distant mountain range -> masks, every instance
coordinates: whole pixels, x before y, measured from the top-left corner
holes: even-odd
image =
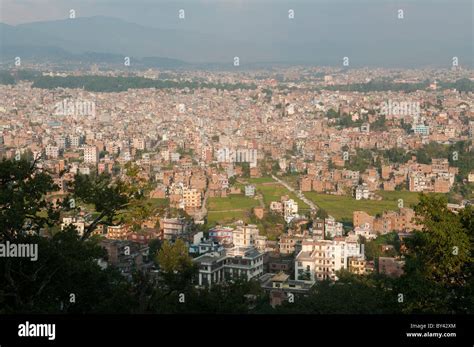
[[[13,61],[14,57],[18,56],[27,61],[37,61],[46,60],[59,62],[64,61],[86,64],[102,62],[122,65],[125,56],[131,57],[131,61],[145,67],[179,68],[192,64],[217,65],[232,68],[234,57],[239,55],[241,66],[263,66],[277,62],[285,64],[340,65],[344,56],[350,56],[352,66],[405,66],[448,65],[455,51],[464,64],[472,64],[472,42],[450,42],[438,37],[431,41],[422,39],[422,44],[410,36],[403,35],[403,39],[396,35],[379,42],[374,43],[364,37],[339,36],[331,40],[326,37],[315,37],[310,40],[302,39],[277,38],[271,42],[254,42],[250,37],[234,40],[215,35],[180,30],[154,28],[128,22],[121,19],[99,16],[52,21],[30,23],[13,26],[0,23],[0,59],[3,63]],[[291,34],[298,38],[298,31]]]
[[[171,40],[185,40],[176,33],[147,28],[117,19],[102,17],[92,17],[58,21],[32,23],[14,26],[0,23],[0,40],[1,44],[0,57],[2,61],[11,61],[18,56],[29,61],[47,60],[57,62],[77,62],[89,64],[93,63],[124,64],[124,57],[130,57],[132,65],[138,61],[141,66],[150,67],[162,67],[169,68],[185,66],[185,61],[161,56],[167,55],[166,50],[157,48],[159,46],[164,47]],[[170,56],[179,55],[178,52],[169,51]]]

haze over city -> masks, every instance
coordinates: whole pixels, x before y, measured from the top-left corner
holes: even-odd
[[[86,345],[93,344],[134,346],[171,340],[184,344],[223,345],[238,337],[239,343],[277,345],[286,337],[291,343],[317,345],[327,340],[338,345],[437,344],[458,346],[472,339],[474,296],[474,107],[473,0],[293,0],[80,0],[0,0],[0,347],[27,344]]]
[[[118,54],[137,57],[163,57],[183,60],[192,63],[231,62],[234,56],[240,57],[243,65],[253,63],[274,63],[324,65],[338,65],[343,56],[349,56],[353,66],[406,67],[433,66],[445,66],[452,56],[456,56],[466,65],[472,66],[473,47],[472,36],[472,0],[438,1],[383,1],[363,0],[357,1],[323,0],[309,1],[225,0],[153,1],[149,0],[127,1],[60,1],[21,1],[3,0],[1,19],[1,32],[3,49],[10,53],[11,46],[27,46],[61,48],[73,53],[93,52]],[[69,12],[72,8],[75,12],[76,18],[74,22],[69,21]],[[403,9],[403,21],[398,18],[398,9]],[[179,17],[178,10],[184,10],[184,18]],[[294,18],[289,20],[289,10],[293,11]]]

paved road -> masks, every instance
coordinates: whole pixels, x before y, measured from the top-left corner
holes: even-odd
[[[305,197],[302,193],[302,192],[293,188],[286,182],[280,179],[274,175],[272,175],[272,178],[282,185],[290,191],[294,193],[297,197],[307,204],[311,209],[313,211],[317,211],[318,207],[310,200]]]

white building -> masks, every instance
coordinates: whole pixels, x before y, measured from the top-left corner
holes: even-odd
[[[170,154],[170,159],[172,162],[176,162],[180,160],[180,154],[178,152],[174,152]]]
[[[88,146],[84,148],[84,163],[96,164],[99,160],[99,152],[96,146]]]
[[[356,200],[367,199],[369,199],[369,190],[367,184],[361,184],[363,185],[358,185],[355,190],[355,196]]]
[[[242,278],[249,280],[260,277],[263,273],[263,253],[261,253],[253,247],[247,248],[242,248],[236,247],[225,251],[208,253],[195,258],[193,261],[198,264],[199,271],[198,274],[198,285],[203,286],[210,287],[214,284],[237,278]]]
[[[59,154],[59,147],[57,146],[48,145],[45,149],[45,153],[48,158],[52,158],[53,159],[58,158]]]
[[[315,240],[309,239],[302,242],[302,249],[295,258],[295,279],[313,281],[329,279],[333,280],[337,280],[336,271],[348,268],[348,258],[355,256],[363,256],[360,245],[357,241],[352,238],[341,238],[333,240]]]
[[[253,185],[246,185],[245,188],[245,196],[249,197],[253,197],[255,194],[255,186]]]
[[[298,203],[293,200],[294,199],[290,199],[283,202],[283,207],[284,217],[287,223],[291,222],[292,219],[298,216]]]
[[[71,225],[75,226],[78,233],[81,237],[83,235],[85,228],[85,224],[84,220],[79,220],[74,217],[64,217],[62,220],[61,226],[61,230],[64,230],[67,226]]]
[[[259,234],[259,231],[256,225],[251,224],[249,225],[239,225],[233,232],[233,243],[235,247],[253,247]]]
[[[229,245],[233,243],[233,233],[234,229],[230,227],[225,227],[217,226],[209,230],[209,237],[210,239],[223,245]]]
[[[325,235],[332,238],[343,235],[343,224],[339,222],[335,222],[337,221],[331,216],[330,216],[324,220],[324,225]]]
[[[369,223],[366,223],[360,226],[356,226],[354,229],[354,235],[359,236],[357,237],[361,236],[367,239],[368,240],[375,239],[377,236],[378,235],[374,232],[372,230]]]

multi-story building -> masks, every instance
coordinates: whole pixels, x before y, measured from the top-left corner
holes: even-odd
[[[287,223],[291,222],[294,218],[298,216],[298,203],[293,200],[294,199],[290,199],[283,202],[283,207],[284,217]]]
[[[328,237],[332,238],[338,236],[342,236],[343,232],[343,224],[341,223],[336,221],[334,217],[330,216],[327,218],[325,218],[324,223],[325,234],[327,238]]]
[[[163,232],[163,239],[166,240],[173,241],[182,236],[185,235],[188,229],[188,225],[184,219],[176,218],[168,218],[161,220]]]
[[[70,135],[69,138],[70,145],[72,148],[76,148],[80,146],[82,143],[82,137],[79,135]]]
[[[415,134],[420,134],[426,136],[430,135],[429,134],[429,126],[427,126],[423,124],[417,124],[413,126],[413,130]]]
[[[118,268],[120,272],[128,278],[131,278],[133,270],[140,270],[149,269],[153,264],[149,258],[149,246],[126,240],[113,240],[105,239],[100,242],[100,244],[107,252],[107,260],[103,259],[99,259],[99,265],[104,268],[111,266]]]
[[[313,220],[313,225],[311,231],[313,239],[321,239],[321,240],[325,238],[325,220],[321,218],[317,218]]]
[[[364,275],[369,273],[373,271],[373,268],[370,267],[366,259],[365,259],[361,257],[349,257],[348,260],[348,268],[350,272],[359,275]]]
[[[337,280],[336,271],[348,268],[348,258],[354,256],[361,257],[362,253],[360,245],[355,239],[347,238],[340,238],[333,240],[313,240],[309,239],[302,242],[302,249],[295,259],[295,280],[307,280],[312,281],[329,279],[333,280]]]
[[[419,172],[411,172],[409,178],[409,189],[411,192],[415,192],[432,191],[431,179],[424,174]]]
[[[259,234],[259,231],[256,225],[250,224],[248,225],[238,225],[233,232],[233,243],[235,247],[253,247]]]
[[[249,280],[260,277],[263,273],[263,254],[253,247],[245,248],[236,247],[231,249],[218,252],[207,253],[194,259],[194,261],[198,266],[198,285],[203,286],[210,287],[214,284],[219,283],[236,278],[242,278]]]
[[[182,197],[185,209],[193,209],[200,208],[201,206],[201,192],[196,189],[184,187],[182,191]]]
[[[107,239],[120,240],[126,240],[128,235],[130,231],[129,227],[125,225],[119,225],[117,226],[107,226],[107,232],[106,237]]]
[[[97,164],[97,163],[99,160],[99,152],[96,146],[88,146],[84,148],[84,163]]]
[[[145,139],[143,138],[134,138],[132,144],[133,148],[137,149],[138,150],[145,150],[146,147],[145,143]]]
[[[194,242],[193,244],[189,246],[189,254],[194,255],[200,255],[208,253],[216,252],[220,252],[224,250],[223,246],[216,242],[215,241],[202,239],[198,242]]]
[[[58,158],[60,153],[60,148],[57,146],[48,145],[45,149],[45,153],[47,157],[47,158],[54,159]]]
[[[306,237],[307,239],[307,235],[298,235],[282,234],[279,239],[279,248],[280,254],[291,254],[295,252],[299,252],[301,245],[302,242]]]

